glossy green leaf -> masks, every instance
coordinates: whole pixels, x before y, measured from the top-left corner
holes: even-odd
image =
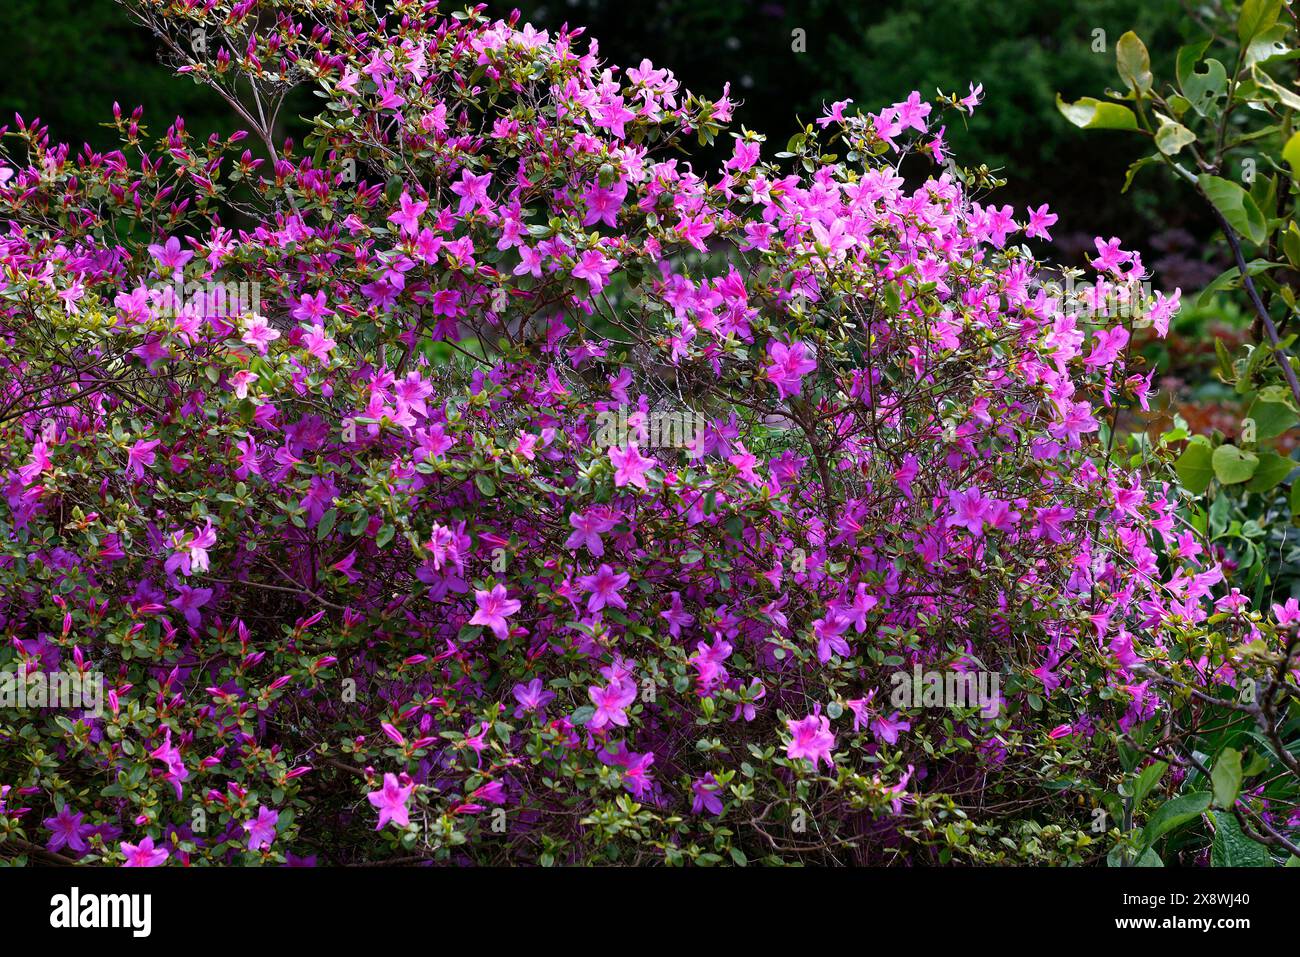
[[[1259,463],[1257,468],[1247,485],[1247,490],[1253,492],[1265,492],[1275,487],[1287,478],[1295,468],[1297,463],[1289,458],[1270,451],[1262,451],[1258,453]]]
[[[1267,850],[1263,845],[1251,839],[1243,832],[1234,815],[1225,811],[1214,812],[1215,828],[1215,836],[1211,851],[1211,867],[1270,867],[1272,862]]]
[[[1203,173],[1197,180],[1200,189],[1220,213],[1234,231],[1257,244],[1262,244],[1267,237],[1267,228],[1263,215],[1250,195],[1238,185],[1222,178]]]
[[[1212,452],[1209,442],[1202,436],[1196,436],[1190,441],[1174,466],[1182,486],[1193,493],[1199,495],[1205,491],[1214,475],[1212,464]]]
[[[1135,32],[1129,31],[1120,37],[1116,45],[1117,63],[1119,75],[1129,89],[1145,96],[1151,91],[1153,80],[1150,67],[1150,60],[1147,48]]]
[[[1212,455],[1212,464],[1215,477],[1224,485],[1238,484],[1250,480],[1259,466],[1259,458],[1253,453],[1245,451],[1231,444],[1224,444],[1215,449]]]
[[[1274,94],[1283,105],[1294,110],[1300,110],[1300,95],[1275,81],[1257,66],[1252,68],[1252,77],[1259,86]]]
[[[1158,839],[1177,827],[1199,817],[1211,806],[1212,796],[1209,792],[1198,792],[1190,794],[1179,795],[1166,802],[1152,815],[1143,831],[1143,842],[1146,847],[1151,847]]]
[[[1242,780],[1242,757],[1240,751],[1231,747],[1223,749],[1216,760],[1211,773],[1211,778],[1215,806],[1222,808],[1231,808],[1236,801],[1239,794]]]
[[[1202,116],[1208,115],[1218,96],[1227,88],[1227,70],[1219,60],[1211,59],[1204,62],[1205,70],[1191,70],[1182,81],[1182,91],[1191,103],[1193,109]]]
[[[1132,110],[1123,105],[1101,101],[1091,97],[1084,97],[1072,104],[1066,102],[1057,94],[1057,108],[1072,124],[1085,129],[1101,129],[1134,130],[1138,128],[1136,117]]]
[[[1276,24],[1282,8],[1282,0],[1244,0],[1237,22],[1238,41],[1245,47],[1257,36],[1268,30]]]
[[[1284,146],[1282,152],[1283,159],[1289,164],[1294,172],[1300,171],[1300,131],[1292,135]]]
[[[1258,396],[1249,408],[1245,416],[1254,420],[1257,439],[1272,439],[1284,433],[1300,422],[1300,417],[1286,403],[1266,400],[1263,396]]]

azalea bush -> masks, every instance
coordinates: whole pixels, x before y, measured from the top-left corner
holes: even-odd
[[[28,860],[117,864],[1044,863],[1148,862],[1178,819],[1161,804],[1190,779],[1162,772],[1168,682],[1208,698],[1265,669],[1288,688],[1297,614],[1263,615],[1230,586],[1190,515],[1168,448],[1127,449],[1115,436],[1118,415],[1146,405],[1152,372],[1131,349],[1135,334],[1166,335],[1178,297],[1143,293],[1141,256],[1100,237],[1086,286],[1036,258],[1057,217],[998,203],[993,176],[949,157],[943,132],[979,107],[979,86],[860,111],[841,100],[784,145],[732,124],[736,103],[683,90],[669,69],[603,63],[595,39],[423,4],[397,4],[380,20],[360,2],[129,3],[186,75],[225,98],[248,133],[205,137],[176,119],[157,137],[139,111],[114,110],[118,152],[76,151],[21,117],[4,131],[0,309],[0,622],[5,670],[103,676],[103,708],[0,710],[0,849]],[[999,678],[991,693],[955,707],[897,691],[922,672]],[[1285,781],[1262,818],[1217,773],[1213,799],[1287,850]],[[304,143],[276,141],[276,115],[294,89],[319,101]],[[689,146],[715,141],[729,157],[718,170],[692,166]]]

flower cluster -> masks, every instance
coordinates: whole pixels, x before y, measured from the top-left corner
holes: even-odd
[[[1105,779],[1113,736],[1153,717],[1161,700],[1147,672],[1157,662],[1231,684],[1235,647],[1274,634],[1243,602],[1213,607],[1221,570],[1197,548],[1159,465],[1112,453],[1114,418],[1150,388],[1126,350],[1135,330],[1177,307],[1161,295],[1119,318],[1080,312],[1047,292],[1026,240],[1046,237],[1055,216],[993,204],[976,177],[948,165],[943,123],[975,110],[981,91],[925,103],[917,92],[873,115],[839,102],[777,152],[753,131],[725,134],[735,104],[696,96],[651,62],[616,70],[581,36],[407,3],[381,21],[354,3],[276,2],[274,17],[223,1],[137,6],[169,45],[199,17],[212,37],[183,70],[205,83],[273,98],[301,83],[321,98],[303,154],[250,122],[268,157],[255,157],[243,135],[196,140],[179,118],[154,145],[138,114],[115,114],[122,150],[76,153],[20,119],[5,138],[0,267],[0,665],[10,669],[99,671],[107,683],[104,713],[0,712],[0,832],[49,854],[128,865],[407,858],[469,863],[1000,858],[1028,820],[1051,823],[1082,849],[1088,816],[1054,779]],[[892,677],[915,667],[1001,676],[997,708],[891,704]],[[674,449],[598,443],[601,414],[666,402],[706,425]],[[1099,239],[1095,272],[1112,285],[1144,278],[1140,256]],[[701,172],[676,149],[690,137],[728,144],[720,171]],[[1019,811],[990,815],[991,794],[1016,794]],[[255,312],[228,290],[257,288]]]

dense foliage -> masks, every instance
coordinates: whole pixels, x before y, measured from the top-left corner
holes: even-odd
[[[1257,755],[1168,774],[1162,730],[1180,695],[1215,700],[1258,680],[1269,708],[1294,685],[1295,604],[1263,616],[1231,585],[1162,448],[1122,449],[1116,419],[1147,404],[1152,373],[1131,350],[1137,334],[1166,336],[1179,297],[1144,291],[1141,256],[1098,237],[1088,286],[1034,259],[1057,217],[998,203],[987,174],[951,166],[941,130],[977,110],[976,87],[860,112],[839,101],[780,149],[750,130],[729,131],[732,99],[696,96],[651,62],[618,71],[582,35],[404,2],[376,22],[363,2],[131,3],[130,11],[228,103],[273,159],[258,160],[243,134],[196,139],[179,119],[155,140],[136,115],[115,111],[120,150],[75,152],[23,120],[6,132],[1,178],[0,397],[0,666],[104,675],[105,708],[0,710],[0,844],[36,857],[127,864],[418,861],[466,863],[1151,862],[1167,833],[1215,805],[1219,830],[1251,853],[1287,850],[1295,778],[1243,795]],[[922,672],[998,681],[962,703],[897,693]],[[304,145],[276,140],[275,118],[295,86],[320,102]],[[697,169],[677,151],[692,142],[724,144],[721,169]]]

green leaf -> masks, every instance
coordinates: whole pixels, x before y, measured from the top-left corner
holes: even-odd
[[[1159,781],[1168,767],[1167,762],[1158,761],[1143,769],[1136,781],[1133,790],[1133,799],[1134,807],[1138,807],[1152,789]]]
[[[1256,427],[1256,435],[1258,439],[1271,439],[1285,433],[1300,421],[1300,417],[1285,401],[1276,401],[1269,396],[1270,389],[1264,389],[1249,406],[1246,417],[1254,420]]]
[[[1136,117],[1132,110],[1125,106],[1101,101],[1091,97],[1085,97],[1072,104],[1064,102],[1058,92],[1057,99],[1058,110],[1073,124],[1083,129],[1101,129],[1134,130],[1138,128]]]
[[[1205,71],[1191,70],[1182,81],[1182,90],[1196,112],[1202,116],[1207,116],[1217,98],[1227,86],[1227,70],[1219,60],[1211,59],[1205,62]]]
[[[1244,61],[1247,66],[1251,66],[1285,56],[1291,51],[1288,42],[1291,27],[1286,23],[1279,23],[1254,38],[1247,48]]]
[[[316,536],[318,540],[324,540],[330,533],[334,527],[338,514],[337,509],[331,508],[323,514],[317,528]]]
[[[1227,290],[1239,288],[1241,284],[1240,273],[1237,267],[1233,266],[1221,273],[1200,292],[1196,300],[1196,305],[1199,309],[1211,303],[1217,294]],[[1265,259],[1256,259],[1247,263],[1247,275],[1253,277],[1273,269],[1279,268],[1285,264],[1271,263]],[[1216,339],[1216,352],[1218,344]]]
[[[1234,230],[1257,244],[1263,243],[1267,236],[1267,226],[1263,215],[1254,201],[1246,191],[1236,184],[1218,177],[1202,174],[1197,181],[1201,190]]]
[[[1284,159],[1291,167],[1294,172],[1300,172],[1300,132],[1295,132],[1288,140],[1283,149],[1282,154]]]
[[[1189,77],[1193,72],[1195,66],[1208,48],[1211,42],[1210,38],[1196,43],[1185,45],[1178,50],[1176,61],[1176,78],[1180,89],[1185,89]]]
[[[1176,796],[1163,804],[1152,816],[1143,830],[1142,840],[1145,847],[1152,847],[1159,838],[1175,828],[1197,818],[1209,808],[1212,800],[1212,795],[1206,791]]]
[[[1141,158],[1130,165],[1126,173],[1124,184],[1121,193],[1127,193],[1133,182],[1135,176],[1141,169],[1150,164],[1159,162],[1160,158],[1159,154],[1152,154],[1152,155]]]
[[[1295,222],[1291,222],[1283,233],[1282,239],[1284,252],[1292,268],[1300,269],[1300,231]],[[1300,144],[1298,144],[1293,155],[1296,159],[1300,159]]]
[[[1205,491],[1213,477],[1212,452],[1209,441],[1203,436],[1195,436],[1188,444],[1186,448],[1174,465],[1175,470],[1183,487],[1194,494],[1199,495]]]
[[[490,476],[484,473],[480,473],[475,476],[474,481],[477,488],[484,496],[490,498],[495,495],[496,488],[495,484]]]
[[[1282,0],[1244,0],[1237,22],[1237,32],[1239,41],[1244,48],[1257,36],[1273,27],[1277,21],[1282,8]]]
[[[1296,466],[1296,462],[1289,458],[1270,451],[1262,451],[1257,453],[1259,458],[1259,466],[1247,486],[1247,490],[1251,492],[1266,492],[1275,487],[1287,478]]]
[[[595,708],[590,705],[579,707],[570,718],[571,723],[577,726],[585,725],[594,716]]]
[[[1162,153],[1172,156],[1180,152],[1183,148],[1196,140],[1195,134],[1185,126],[1160,114],[1156,114],[1160,125],[1155,136],[1155,144]]]
[[[1140,856],[1133,866],[1138,867],[1163,867],[1164,863],[1157,853],[1152,848],[1147,848]]]
[[[1214,813],[1215,825],[1215,834],[1211,852],[1211,867],[1268,867],[1273,864],[1266,848],[1243,833],[1235,817],[1230,812],[1220,811]]]
[[[1300,110],[1300,95],[1274,81],[1271,77],[1257,66],[1252,68],[1252,77],[1259,86],[1273,93],[1283,105],[1294,110]]]
[[[1211,775],[1215,806],[1223,808],[1231,808],[1238,796],[1242,780],[1242,757],[1240,751],[1230,747],[1223,749],[1215,762]]]
[[[1116,48],[1118,70],[1121,78],[1129,89],[1143,95],[1150,93],[1152,86],[1152,78],[1148,50],[1134,31],[1128,31],[1118,40]]]
[[[1255,454],[1242,450],[1231,444],[1224,444],[1215,449],[1212,456],[1212,464],[1215,476],[1223,485],[1231,485],[1248,481],[1255,473],[1259,464],[1259,458]]]
[[[1300,514],[1300,482],[1293,484],[1289,499],[1290,513],[1293,517]]]

